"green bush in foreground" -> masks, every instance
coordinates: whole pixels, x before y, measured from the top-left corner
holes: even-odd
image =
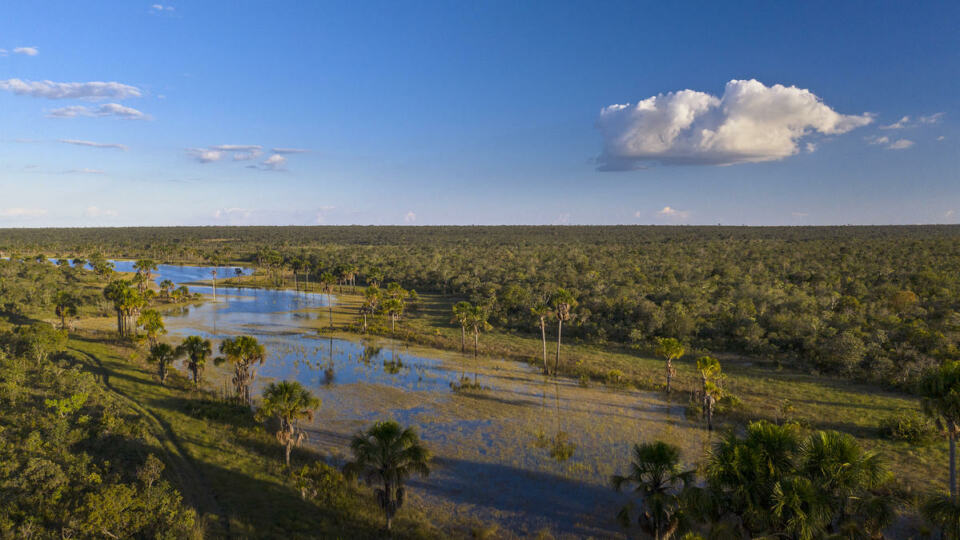
[[[878,432],[881,437],[892,440],[908,442],[913,444],[924,445],[929,444],[937,438],[938,434],[935,426],[929,419],[915,412],[901,412],[880,421]]]

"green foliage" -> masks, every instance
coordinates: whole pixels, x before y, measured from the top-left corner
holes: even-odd
[[[928,418],[914,412],[902,412],[883,419],[879,424],[878,433],[881,437],[892,440],[907,442],[918,445],[927,445],[934,441],[938,435],[936,427]]]
[[[162,463],[149,452],[152,442],[144,439],[145,431],[141,417],[130,414],[98,385],[94,377],[76,367],[77,361],[50,357],[25,359],[9,348],[11,335],[0,341],[8,344],[6,351],[0,350],[0,382],[12,378],[18,382],[18,394],[0,390],[0,509],[0,538],[190,538],[198,536],[198,525],[195,513],[182,504],[180,493],[162,476]]]

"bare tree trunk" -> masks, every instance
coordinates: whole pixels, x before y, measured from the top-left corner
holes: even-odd
[[[666,392],[669,394],[671,390],[672,375],[673,371],[672,363],[672,359],[668,357],[667,361],[666,374]]]
[[[563,322],[561,318],[558,323],[557,349],[556,352],[554,375],[559,374],[560,347],[561,348],[562,323]]]

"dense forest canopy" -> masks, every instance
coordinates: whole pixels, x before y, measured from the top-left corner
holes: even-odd
[[[330,271],[342,274],[355,267],[361,281],[375,275],[408,288],[466,298],[489,307],[494,326],[525,332],[536,331],[530,309],[561,287],[573,293],[578,303],[568,336],[589,343],[619,342],[650,346],[657,337],[672,337],[703,349],[775,358],[811,369],[878,380],[897,385],[911,385],[924,370],[956,356],[960,331],[960,226],[730,227],[571,226],[421,227],[197,227],[105,229],[11,229],[0,231],[0,251],[22,257],[43,253],[57,258],[98,253],[114,257],[149,257],[168,262],[244,262],[262,269],[295,271],[309,278]]]

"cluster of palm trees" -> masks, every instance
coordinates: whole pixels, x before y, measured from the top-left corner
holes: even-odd
[[[614,488],[632,487],[639,500],[636,505],[624,507],[617,516],[624,526],[636,525],[653,538],[666,540],[685,532],[710,531],[710,538],[778,537],[808,539],[830,536],[877,538],[894,519],[899,502],[891,493],[890,476],[878,454],[862,449],[851,435],[833,431],[817,431],[804,435],[798,425],[789,423],[781,425],[761,421],[749,424],[744,435],[731,432],[717,443],[706,462],[698,469],[703,472],[698,482],[696,470],[681,468],[679,448],[660,441],[635,445],[629,474],[611,477]]]
[[[558,288],[553,294],[537,301],[531,309],[531,314],[537,322],[541,332],[543,369],[547,376],[551,374],[547,359],[546,328],[548,320],[552,318],[556,320],[557,326],[557,342],[553,373],[558,373],[559,369],[563,324],[573,319],[575,315],[573,311],[577,305],[577,301],[572,293],[563,288]]]
[[[415,290],[406,290],[398,282],[392,282],[384,289],[379,286],[379,282],[373,281],[363,292],[364,299],[359,309],[359,314],[362,321],[362,328],[365,333],[367,329],[367,320],[369,316],[379,313],[386,315],[391,320],[391,331],[395,332],[397,323],[402,317],[405,310],[409,304],[416,304],[420,300]]]
[[[117,279],[113,280],[103,289],[103,297],[112,302],[117,315],[117,330],[120,337],[136,337],[138,327],[142,326],[140,320],[141,314],[144,310],[157,296],[157,292],[148,286],[152,279],[152,272],[157,269],[156,263],[149,259],[143,259],[135,262],[134,266],[136,273],[132,280]],[[160,285],[161,297],[170,298],[178,302],[190,297],[189,289],[184,285],[174,289],[174,284],[168,280],[164,280]]]
[[[479,336],[482,331],[486,331],[493,328],[488,320],[490,315],[489,311],[486,306],[479,304],[475,305],[465,301],[460,301],[452,307],[453,315],[452,322],[459,324],[461,328],[461,352],[465,352],[465,341],[466,329],[470,329],[474,338],[474,357],[478,355]]]

